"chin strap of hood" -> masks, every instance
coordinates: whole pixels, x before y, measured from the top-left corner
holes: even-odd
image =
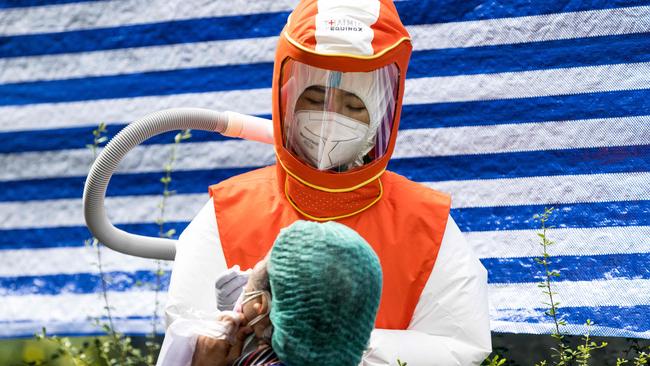
[[[351,2],[328,0],[302,0],[290,15],[280,37],[275,58],[273,85],[273,114],[275,146],[278,163],[278,175],[280,187],[293,207],[307,218],[321,221],[338,219],[354,215],[369,208],[381,199],[382,189],[380,178],[385,170],[393,150],[400,117],[406,71],[412,48],[408,32],[401,22],[392,0],[358,0]],[[384,155],[365,165],[340,173],[321,171],[304,163],[285,147],[285,138],[282,117],[288,107],[282,106],[281,87],[288,80],[282,80],[282,66],[289,59],[323,69],[345,72],[368,72],[393,64],[397,66],[398,76],[395,110],[391,131],[379,132],[391,135]],[[369,111],[374,110],[376,106],[369,106]]]

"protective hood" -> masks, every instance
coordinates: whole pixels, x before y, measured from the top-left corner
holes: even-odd
[[[408,32],[401,22],[394,4],[389,0],[359,0],[352,2],[337,0],[306,0],[300,2],[289,17],[280,37],[275,58],[273,82],[273,115],[275,146],[279,165],[284,173],[312,190],[333,193],[352,192],[372,183],[378,184],[378,179],[385,170],[393,150],[399,124],[406,72],[412,48]],[[319,169],[298,154],[287,141],[290,129],[286,120],[286,116],[295,117],[296,97],[309,86],[309,82],[294,86],[294,96],[287,96],[286,91],[291,89],[291,77],[300,74],[320,85],[331,79],[332,71],[341,75],[342,90],[353,93],[363,100],[368,110],[368,132],[358,134],[363,141],[360,146],[361,155],[371,153],[374,158],[362,160],[359,154],[354,156],[352,168],[341,172]],[[379,70],[389,70],[394,79],[386,90],[393,95],[388,101],[377,102],[374,86],[367,77],[357,77],[355,82],[346,82],[351,74],[368,75]],[[326,110],[321,118],[334,119]],[[389,123],[381,123],[386,118],[390,119]],[[287,69],[292,70],[293,75],[288,75]],[[309,118],[313,119],[315,114],[311,113]],[[307,114],[300,115],[306,118]]]

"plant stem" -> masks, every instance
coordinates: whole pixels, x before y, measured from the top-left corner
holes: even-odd
[[[161,179],[163,186],[163,191],[161,201],[159,205],[159,216],[156,221],[159,229],[159,237],[164,238],[171,238],[174,234],[174,230],[165,231],[165,210],[168,198],[172,196],[175,192],[169,189],[172,180],[171,176],[176,159],[177,147],[181,142],[191,137],[190,130],[185,130],[175,136],[174,143],[171,147],[169,159],[164,166],[165,175]],[[161,288],[162,276],[162,261],[156,260],[156,279],[154,295],[154,307],[152,323],[152,329],[150,342],[148,348],[150,357],[153,363],[153,355],[157,349],[154,340],[157,333],[157,328],[159,301],[159,293]]]
[[[114,340],[119,344],[119,338],[115,331],[114,323],[108,297],[108,289],[102,262],[101,243],[93,236],[92,241],[96,250],[97,264],[100,279],[102,288],[102,296],[104,301],[106,313],[110,329],[109,333]],[[93,144],[89,146],[93,155],[93,162],[96,161],[98,149],[101,143],[105,142],[107,138],[103,136],[106,132],[106,126],[104,123],[100,123],[97,129],[93,130]]]
[[[545,279],[545,283],[546,289],[550,299],[550,306],[551,308],[550,313],[552,317],[554,322],[557,335],[562,336],[559,328],[559,322],[557,316],[557,309],[556,304],[553,298],[553,294],[551,286],[551,277],[554,272],[550,271],[549,265],[550,263],[548,259],[549,258],[548,247],[551,243],[547,238],[546,233],[547,229],[546,222],[553,210],[553,208],[547,209],[540,219],[542,227],[542,234],[541,234],[543,250],[543,260],[540,262],[543,264],[546,276]]]
[[[98,267],[99,274],[102,286],[102,293],[105,305],[106,313],[110,329],[110,335],[114,338],[117,343],[118,337],[115,331],[114,324],[108,298],[108,293],[107,283],[103,269],[102,264],[101,250],[100,243],[97,243],[96,248]]]

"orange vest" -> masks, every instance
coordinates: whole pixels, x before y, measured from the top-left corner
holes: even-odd
[[[435,262],[447,222],[450,206],[450,197],[391,172],[386,171],[380,178],[384,194],[377,203],[361,213],[337,221],[357,231],[375,250],[380,260],[383,274],[383,288],[375,326],[384,329],[406,329]],[[289,203],[283,191],[285,184],[279,184],[275,165],[246,173],[226,180],[210,187],[209,191],[214,203],[220,238],[226,263],[229,267],[238,264],[244,269],[253,267],[270,249],[280,230],[297,220],[304,219]]]

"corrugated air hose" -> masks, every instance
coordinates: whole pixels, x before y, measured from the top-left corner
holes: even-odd
[[[273,143],[272,123],[268,120],[232,112],[219,112],[196,108],[175,108],[152,113],[130,124],[121,131],[110,141],[97,158],[92,166],[85,185],[83,199],[85,221],[93,236],[106,246],[119,252],[140,257],[168,260],[174,260],[176,240],[132,234],[117,228],[108,220],[104,205],[104,200],[109,182],[119,163],[130,150],[149,138],[169,131],[191,129],[218,132],[228,136],[244,138],[266,143]]]

